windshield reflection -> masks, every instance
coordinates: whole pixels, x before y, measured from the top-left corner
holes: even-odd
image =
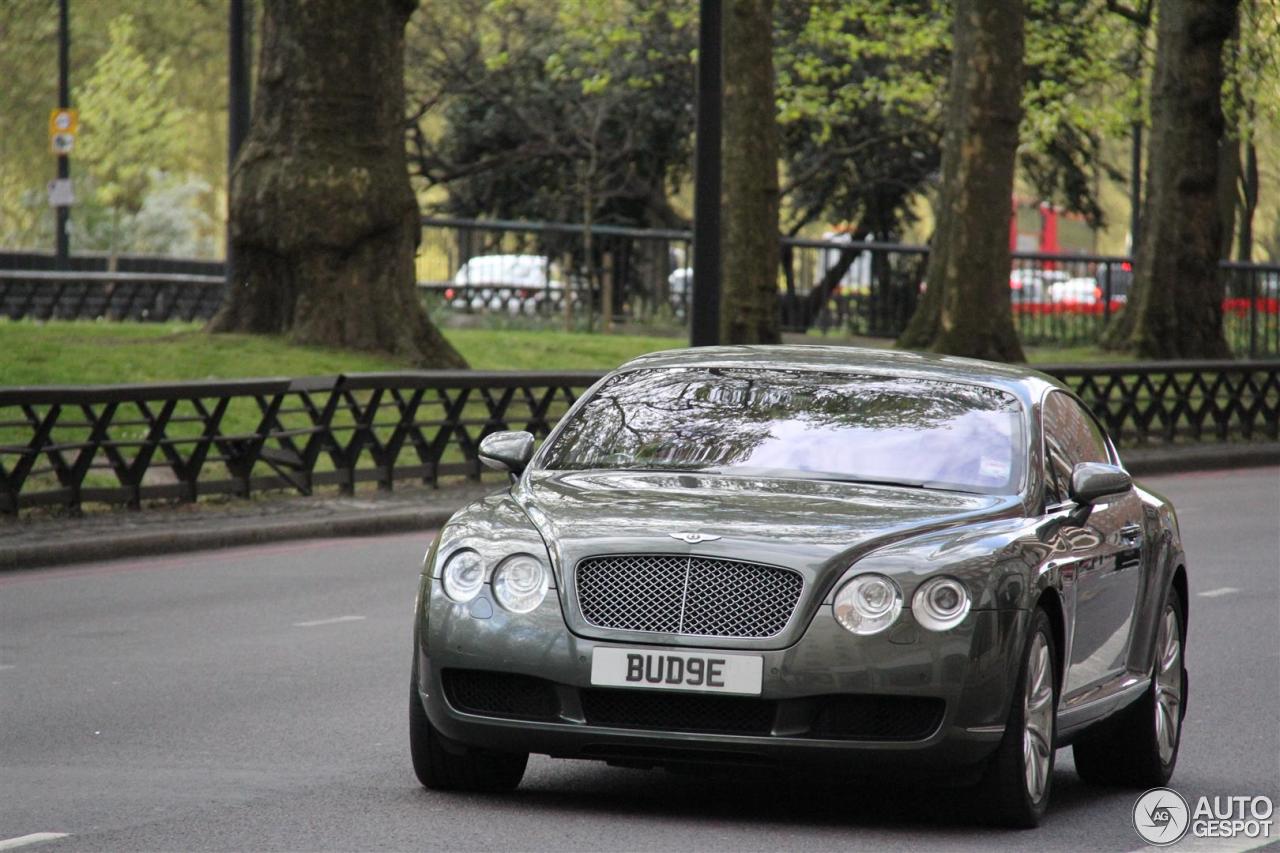
[[[542,467],[553,470],[613,469],[700,472],[747,476],[832,480],[1000,494],[1016,493],[1022,478],[1021,406],[1013,395],[980,386],[927,380],[796,370],[725,368],[666,368],[627,372],[611,378],[576,414],[545,453]]]

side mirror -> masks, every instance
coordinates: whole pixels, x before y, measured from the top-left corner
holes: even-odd
[[[1087,519],[1092,510],[1094,503],[1105,497],[1127,493],[1133,486],[1131,475],[1117,466],[1101,463],[1079,463],[1073,468],[1068,496],[1078,505],[1068,518],[1077,525],[1082,525]]]
[[[478,455],[481,462],[489,468],[508,472],[514,476],[519,476],[532,458],[535,440],[533,435],[524,431],[500,431],[488,435],[480,442]]]

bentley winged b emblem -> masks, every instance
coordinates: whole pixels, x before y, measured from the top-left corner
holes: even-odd
[[[697,544],[710,541],[718,540],[722,538],[720,535],[708,534],[694,532],[692,533],[673,533],[667,534],[672,538],[691,544]]]

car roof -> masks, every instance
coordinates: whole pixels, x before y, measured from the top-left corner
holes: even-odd
[[[1052,377],[1022,365],[1000,363],[943,355],[896,350],[841,346],[805,345],[745,345],[666,350],[640,356],[622,365],[618,371],[661,368],[724,367],[755,369],[833,371],[984,385],[1009,391],[1030,404],[1036,402],[1047,387],[1066,388]]]

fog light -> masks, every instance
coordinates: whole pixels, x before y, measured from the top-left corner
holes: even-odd
[[[920,586],[913,597],[913,614],[917,622],[924,628],[934,631],[944,631],[955,627],[963,620],[969,611],[971,603],[966,587],[958,580],[946,576],[932,578]]]
[[[837,592],[833,606],[835,618],[844,628],[857,635],[871,635],[883,631],[895,622],[903,608],[901,591],[893,580],[883,575],[869,573],[854,577]]]
[[[536,608],[544,599],[548,586],[548,574],[541,561],[531,555],[519,554],[505,559],[495,571],[492,584],[495,597],[504,608],[515,613],[527,613]]]
[[[444,567],[442,575],[444,592],[452,599],[460,603],[466,603],[475,598],[484,584],[485,564],[477,552],[469,550],[461,550],[450,556]]]

